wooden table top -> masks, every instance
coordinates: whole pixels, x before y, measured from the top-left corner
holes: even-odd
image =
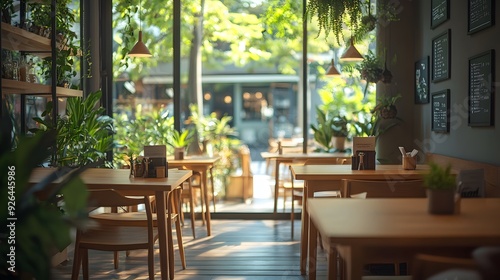
[[[192,171],[188,170],[169,170],[168,174],[168,178],[144,178],[140,177],[130,178],[130,170],[128,169],[89,168],[82,173],[80,177],[89,188],[111,188],[119,190],[141,190],[141,189],[149,191],[169,191],[172,186],[178,186],[192,175]],[[31,183],[37,183],[57,169],[54,168],[36,168],[31,175],[29,181]]]
[[[351,179],[378,180],[382,179],[389,180],[399,180],[403,179],[407,180],[412,179],[422,179],[423,175],[430,169],[427,165],[417,165],[416,170],[404,170],[401,165],[376,165],[376,170],[352,170],[351,165],[298,165],[291,167],[292,173],[295,179],[300,180],[332,180]]]
[[[332,243],[341,245],[402,246],[470,246],[500,245],[500,223],[498,219],[498,213],[500,213],[500,198],[475,198],[461,200],[461,212],[457,215],[432,215],[427,213],[427,198],[398,199],[344,199],[310,198],[307,205],[310,216],[322,236],[330,239]]]
[[[312,159],[335,158],[349,158],[353,155],[350,153],[321,153],[317,152],[307,153],[285,153],[281,154],[274,152],[261,152],[261,154],[262,158],[267,159],[274,159],[278,158],[287,159]]]

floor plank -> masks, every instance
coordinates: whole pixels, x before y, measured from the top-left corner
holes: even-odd
[[[290,222],[282,220],[212,220],[212,236],[207,236],[205,228],[201,225],[201,221],[197,222],[196,232],[197,238],[193,240],[188,220],[183,229],[183,237],[187,263],[187,269],[183,271],[180,263],[177,248],[175,254],[176,266],[175,279],[218,280],[234,279],[243,280],[276,280],[280,279],[303,280],[307,278],[300,275],[299,263],[300,255],[300,221],[295,222],[296,237],[293,241],[290,236]],[[90,261],[89,267],[91,279],[147,279],[147,251],[134,251],[127,258],[124,253],[120,253],[120,264],[117,270],[113,269],[112,253],[93,251],[89,251]],[[53,279],[70,279],[73,255],[73,249],[70,248],[68,263],[53,268]],[[319,259],[318,280],[326,278],[326,257],[321,253]],[[158,249],[156,249],[155,279],[160,279]]]

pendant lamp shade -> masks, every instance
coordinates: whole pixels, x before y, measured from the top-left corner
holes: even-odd
[[[139,30],[138,41],[130,51],[128,54],[129,57],[143,57],[141,58],[147,57],[151,57],[152,55],[149,50],[143,42],[142,37],[142,22],[141,15],[142,5],[142,1],[140,1],[139,6],[139,19],[140,23],[139,26]]]
[[[340,73],[336,68],[334,64],[334,60],[332,58],[331,62],[330,66],[329,66],[325,75],[325,76],[329,77],[340,76]]]
[[[151,57],[152,55],[142,40],[142,30],[140,30],[139,33],[138,41],[131,50],[128,55],[131,57]]]
[[[350,62],[358,62],[363,60],[363,57],[359,52],[354,45],[353,39],[351,37],[350,44],[350,45],[343,55],[342,55],[340,59],[341,61]]]

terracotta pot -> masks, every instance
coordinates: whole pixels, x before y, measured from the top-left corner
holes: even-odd
[[[428,212],[431,214],[439,214],[437,215],[446,214],[454,214],[455,210],[455,190],[439,190],[427,189],[428,207]]]

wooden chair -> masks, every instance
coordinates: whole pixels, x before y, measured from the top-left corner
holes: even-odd
[[[462,258],[424,254],[419,254],[414,257],[411,275],[412,273],[412,279],[416,280],[431,279],[458,279],[477,280],[482,279],[479,272],[479,265],[471,258]]]
[[[294,201],[303,201],[303,191],[304,185],[302,180],[299,184],[291,175],[291,179],[289,184],[283,184],[284,189],[284,201],[286,201],[286,191],[289,189],[291,193],[292,200],[291,209],[291,213],[290,217],[291,221],[291,238],[294,239],[294,225],[295,215],[294,211],[295,209],[294,205]],[[322,158],[320,159],[308,159],[303,162],[298,164],[309,165],[316,165],[349,164],[351,163],[350,158]],[[342,196],[340,191],[322,191],[320,192],[315,192],[314,197],[340,197]],[[288,167],[291,168],[292,164]]]
[[[485,279],[500,279],[500,246],[483,246],[475,249],[472,253],[472,257],[477,263],[479,267],[480,272],[484,280]]]
[[[76,236],[72,274],[72,279],[78,279],[80,267],[83,264],[83,275],[84,279],[88,279],[88,250],[115,251],[121,251],[141,249],[148,249],[148,269],[149,279],[154,279],[154,243],[158,237],[157,231],[153,226],[153,221],[149,198],[148,197],[136,198],[125,197],[113,190],[90,190],[89,207],[109,207],[132,206],[144,204],[146,209],[144,214],[146,218],[145,225],[136,226],[119,220],[110,219],[92,220],[97,222],[95,225],[85,230],[78,229]]]
[[[184,270],[186,267],[186,263],[182,237],[181,221],[180,220],[181,207],[180,203],[182,190],[182,186],[179,186],[167,193],[167,209],[163,210],[167,212],[167,237],[169,257],[168,256],[169,264],[169,270],[170,278],[173,279],[174,275],[174,248],[173,241],[172,222],[175,222],[175,227],[179,253],[181,261],[182,267]],[[148,216],[147,212],[134,212],[112,213],[104,213],[91,216],[92,219],[99,221],[104,221],[108,223],[113,223],[126,224],[130,226],[143,227],[147,226],[148,222]],[[157,225],[156,214],[152,212],[152,223],[155,228]],[[148,203],[145,208],[151,208]],[[118,252],[122,250],[114,250]],[[115,263],[115,267],[117,267],[117,263]],[[157,209],[158,212],[161,209]]]
[[[342,183],[344,190],[345,196],[349,198],[369,199],[372,198],[403,198],[426,197],[426,191],[422,180],[365,180],[343,179]],[[394,265],[395,274],[400,275],[399,267],[399,263],[408,262],[406,259],[405,261],[395,262]],[[385,259],[383,260],[377,259],[373,262],[386,262],[389,261]],[[334,255],[329,257],[335,257]]]

